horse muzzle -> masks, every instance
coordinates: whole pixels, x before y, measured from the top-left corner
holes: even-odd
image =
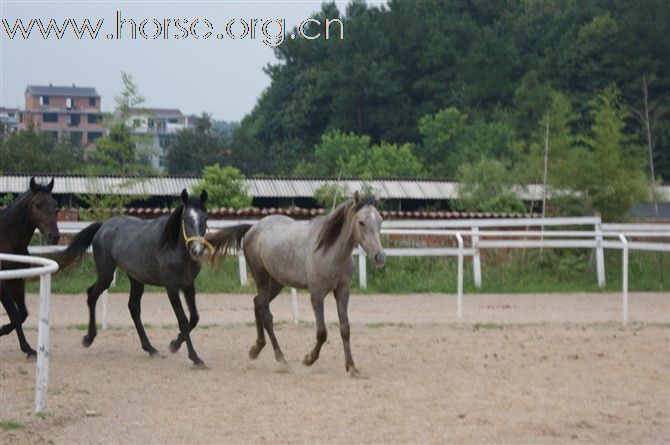
[[[380,268],[384,266],[386,258],[386,256],[383,250],[380,250],[380,251],[376,253],[372,259],[374,264],[376,268]]]
[[[60,239],[60,233],[57,231],[54,232],[50,232],[47,234],[47,238],[48,242],[50,245],[57,245]]]

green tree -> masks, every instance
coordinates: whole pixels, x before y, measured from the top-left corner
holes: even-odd
[[[250,207],[252,203],[252,197],[248,195],[244,176],[238,169],[228,166],[221,168],[217,163],[204,168],[201,182],[197,183],[193,188],[193,193],[199,196],[203,189],[206,189],[208,193],[208,205],[211,207],[221,207],[244,208]]]
[[[122,90],[119,96],[115,97],[115,101],[117,108],[117,114],[107,117],[103,124],[108,130],[107,134],[97,139],[95,150],[88,155],[90,162],[88,172],[93,175],[98,174],[119,174],[123,175],[156,174],[154,170],[141,159],[150,153],[137,147],[145,145],[146,137],[133,134],[130,122],[132,114],[131,109],[143,103],[145,99],[138,93],[138,88],[130,74],[121,72]]]
[[[494,159],[482,158],[474,163],[465,163],[459,167],[457,175],[458,186],[457,190],[458,196],[456,203],[458,209],[465,211],[510,212],[525,213],[527,209],[521,199],[514,193],[515,182],[512,176],[503,163]]]
[[[314,200],[322,207],[326,209],[330,209],[335,207],[347,200],[349,196],[349,192],[347,187],[343,185],[335,183],[325,183],[316,189],[314,195]]]
[[[604,220],[612,221],[621,219],[635,202],[650,201],[651,191],[645,173],[645,153],[643,148],[634,142],[633,138],[625,132],[626,121],[630,117],[628,109],[623,105],[620,93],[615,84],[609,84],[590,104],[593,120],[590,134],[582,139],[581,159],[574,166],[576,188],[580,193],[587,209],[591,208],[601,214]]]
[[[314,175],[324,177],[334,177],[338,176],[351,177],[418,177],[424,174],[422,165],[414,155],[410,144],[399,145],[386,143],[370,146],[371,138],[365,135],[361,136],[352,133],[348,134],[335,130],[322,136],[321,143],[315,147],[314,161],[300,163],[294,173],[298,175]]]
[[[83,162],[83,149],[65,140],[59,142],[50,134],[41,132],[31,124],[26,130],[9,133],[0,146],[0,163],[4,173],[32,173],[36,172],[47,173],[74,173],[79,171]]]
[[[507,164],[511,163],[513,156],[511,148],[514,137],[514,129],[502,122],[469,121],[467,116],[452,106],[435,114],[422,117],[419,123],[419,130],[423,138],[422,142],[418,147],[418,155],[433,177],[454,177],[460,165],[475,162],[482,157],[488,157],[497,159]]]
[[[223,139],[219,132],[213,129],[211,117],[204,112],[197,120],[194,127],[181,130],[177,133],[175,140],[171,142],[167,150],[166,162],[168,174],[183,174],[196,175],[200,173],[205,166],[223,161],[225,148]]]

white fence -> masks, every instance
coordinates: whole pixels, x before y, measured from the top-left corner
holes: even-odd
[[[628,320],[627,308],[628,300],[628,252],[632,250],[670,252],[670,243],[630,241],[631,238],[670,238],[670,224],[604,224],[599,217],[566,217],[554,218],[477,219],[469,220],[387,220],[382,224],[382,234],[443,236],[457,238],[457,247],[400,247],[384,249],[387,256],[457,256],[457,300],[458,321],[462,321],[463,305],[463,279],[464,257],[472,257],[473,276],[475,287],[480,289],[482,281],[482,272],[480,253],[483,249],[571,248],[590,249],[595,250],[596,278],[599,286],[604,287],[606,277],[604,259],[604,249],[621,249],[623,257],[622,266],[622,319],[625,324]],[[367,262],[364,254],[359,248],[354,253],[358,258],[359,286],[367,288]],[[255,218],[234,220],[210,220],[209,227],[213,230],[244,223],[255,224]],[[85,222],[60,222],[59,227],[62,233],[77,233],[91,223]],[[246,262],[243,255],[239,254],[239,280],[242,285],[248,285]],[[105,291],[102,300],[102,326],[106,329],[107,296]],[[298,322],[296,290],[291,290],[294,323]],[[32,253],[43,253],[53,251],[53,247],[30,248]],[[545,230],[545,228],[583,227],[587,230]],[[469,240],[468,246],[464,240]]]
[[[43,406],[48,384],[49,346],[50,289],[51,285],[51,274],[58,270],[58,265],[52,260],[43,258],[0,253],[0,280],[5,280],[40,276],[40,297],[36,375],[36,382],[34,408],[35,412],[40,412]],[[36,268],[26,268],[1,271],[1,261],[7,261],[40,266]]]

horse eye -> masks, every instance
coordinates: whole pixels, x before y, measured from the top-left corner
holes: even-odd
[[[359,225],[362,226],[364,226],[365,225],[363,221],[359,221]]]

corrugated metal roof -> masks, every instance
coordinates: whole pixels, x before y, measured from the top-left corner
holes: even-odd
[[[62,86],[54,86],[50,85],[46,86],[36,85],[27,85],[27,92],[37,96],[58,96],[81,97],[100,97],[95,88],[91,87]]]
[[[456,198],[456,182],[446,180],[374,179],[366,181],[355,179],[280,178],[252,178],[246,180],[248,192],[251,196],[259,198],[304,198],[313,197],[316,190],[325,183],[344,185],[350,193],[363,189],[366,184],[372,187],[382,199],[446,200]],[[144,177],[126,177],[106,176],[94,177],[65,175],[56,177],[54,190],[55,194],[106,194],[113,193],[135,195],[178,196],[184,188],[191,190],[194,185],[200,181],[200,177],[168,176]],[[0,193],[19,193],[28,189],[30,175],[2,175],[0,179]],[[532,184],[525,188],[517,190],[517,194],[524,200],[539,200],[542,196],[542,186],[537,184]],[[670,202],[670,185],[659,186],[659,192],[665,202]],[[46,184],[52,177],[40,176],[38,180]]]

